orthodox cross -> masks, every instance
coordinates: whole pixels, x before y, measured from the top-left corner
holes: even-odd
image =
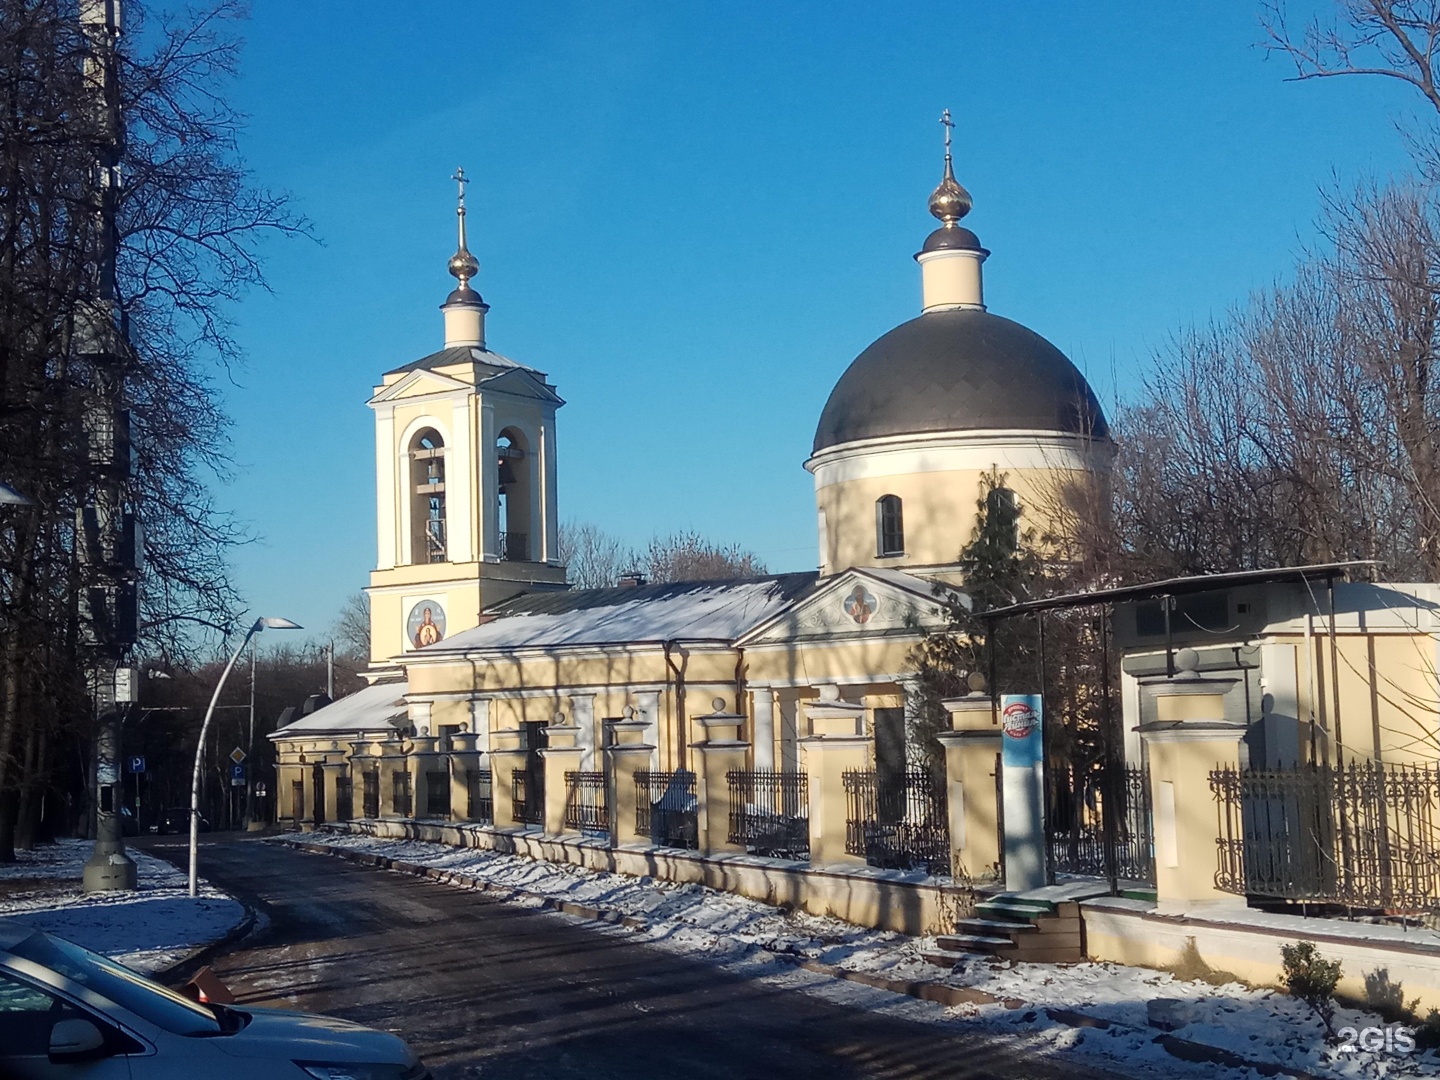
[[[465,187],[471,180],[465,175],[463,167],[458,167],[451,179],[457,182],[458,192],[458,212],[463,215],[465,211]]]
[[[955,126],[951,116],[950,110],[946,107],[943,111],[939,122],[944,126],[945,150],[945,154],[947,162],[951,159],[951,136],[952,130]]]

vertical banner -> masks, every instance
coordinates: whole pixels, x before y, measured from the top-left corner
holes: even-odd
[[[1043,787],[1043,705],[1041,695],[1002,695],[1001,700],[1002,751],[1002,796],[1003,800],[1005,888],[1010,892],[1025,891],[1041,887],[1047,883]]]

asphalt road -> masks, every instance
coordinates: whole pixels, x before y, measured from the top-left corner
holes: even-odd
[[[479,894],[253,840],[207,843],[201,851],[203,875],[267,912],[272,925],[212,964],[243,1004],[283,1006],[327,1013],[402,1034],[441,1078],[663,1078],[667,1080],[814,1077],[836,1080],[853,1077],[1097,1078],[1103,1074],[1067,1063],[1023,1058],[1009,1041],[884,1015],[728,973],[712,965],[548,913],[505,904]]]

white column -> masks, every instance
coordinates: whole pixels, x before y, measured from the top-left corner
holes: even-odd
[[[451,445],[447,447],[445,460],[447,539],[447,562],[468,562],[474,557],[471,502],[473,493],[470,481],[474,451],[471,445],[470,402],[468,394],[456,400],[452,410]]]
[[[433,705],[433,699],[414,699],[407,696],[407,700],[409,720],[417,735],[423,737],[431,735],[431,721]]]
[[[757,770],[769,770],[774,768],[775,759],[774,716],[774,692],[768,688],[761,688],[753,692],[753,735],[752,739],[754,766]]]
[[[483,561],[496,562],[499,551],[497,486],[498,478],[495,457],[496,435],[493,407],[482,398],[479,405],[480,413],[480,445],[476,449],[476,459],[479,465],[476,495],[481,504],[482,544]]]
[[[489,753],[490,731],[490,700],[485,698],[472,698],[470,702],[470,730],[476,737],[475,749],[484,753]]]
[[[644,721],[646,725],[641,741],[653,747],[651,755],[651,769],[659,769],[659,713],[660,691],[646,691],[634,693],[634,703],[638,719]]]
[[[541,426],[542,460],[543,466],[541,476],[543,487],[542,498],[536,501],[543,505],[544,514],[542,526],[544,547],[537,557],[539,561],[549,562],[558,560],[558,505],[556,427],[553,409],[547,411]]]
[[[593,771],[596,767],[596,739],[593,694],[570,695],[571,711],[571,723],[579,729],[576,734],[576,746],[582,750],[579,766],[580,771]]]
[[[377,569],[388,569],[397,565],[397,538],[398,530],[396,464],[394,442],[394,418],[393,407],[383,405],[376,413]]]

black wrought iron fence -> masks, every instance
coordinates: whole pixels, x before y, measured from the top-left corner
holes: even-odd
[[[409,771],[398,771],[392,774],[392,793],[394,812],[401,817],[408,818],[412,816],[412,794],[411,777]]]
[[[565,776],[566,790],[565,813],[565,828],[591,834],[609,834],[609,817],[605,774],[600,771],[566,771]]]
[[[427,770],[425,774],[426,798],[426,816],[449,818],[451,810],[451,796],[448,770]]]
[[[466,782],[468,802],[467,817],[472,820],[493,824],[492,770],[466,769]]]
[[[1117,771],[1114,794],[1108,798],[1103,771],[1053,767],[1051,781],[1054,791],[1047,821],[1047,841],[1051,864],[1057,872],[1080,876],[1107,877],[1106,842],[1106,816],[1114,814],[1115,865],[1118,879],[1154,885],[1154,848],[1149,773],[1138,767],[1126,767]]]
[[[648,837],[658,846],[692,849],[698,849],[698,808],[695,773],[687,770],[664,772],[642,770],[635,773],[636,795],[636,832]]]
[[[1254,897],[1309,901],[1394,913],[1440,911],[1440,766],[1358,762],[1339,766],[1309,766],[1272,770],[1216,770],[1209,777],[1218,807],[1218,847],[1217,888]]]
[[[847,797],[846,852],[864,858],[872,866],[895,869],[923,869],[932,874],[950,873],[951,863],[947,806],[943,787],[925,770],[911,769],[892,777],[882,777],[874,771],[846,771],[842,777]]]
[[[338,776],[336,782],[336,812],[337,820],[346,821],[353,818],[353,782],[349,776]]]
[[[809,860],[809,798],[807,774],[803,771],[749,770],[733,770],[726,773],[730,799],[729,842],[742,845],[752,854],[803,861]]]
[[[369,770],[362,773],[362,811],[365,818],[374,820],[380,816],[379,806],[380,800],[380,783],[378,771]]]
[[[513,769],[512,774],[512,821],[517,824],[534,825],[543,825],[544,817],[544,807],[538,791],[531,790],[539,786],[532,783],[532,776],[527,769]]]

